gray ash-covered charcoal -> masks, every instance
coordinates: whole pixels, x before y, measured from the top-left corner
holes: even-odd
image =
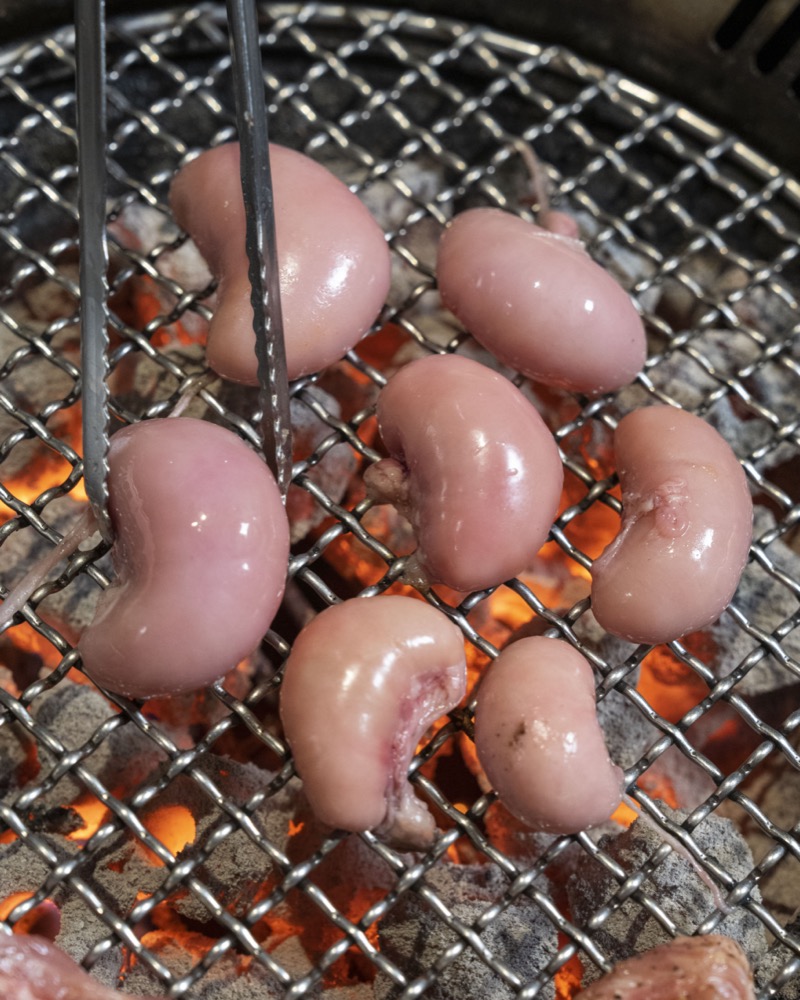
[[[396,905],[379,924],[379,940],[382,953],[398,967],[410,981],[427,972],[451,946],[462,939],[418,892],[411,890],[402,896]],[[530,981],[547,965],[557,950],[557,929],[530,898],[520,895],[479,933],[481,940],[494,957],[514,973],[522,983]],[[424,874],[423,884],[429,887],[457,920],[469,927],[493,904],[501,900],[510,882],[496,865],[461,865],[441,863]],[[505,1000],[516,992],[468,943],[464,950],[425,992],[426,1000]],[[375,1000],[389,1000],[401,991],[386,975],[379,973],[375,983]],[[554,996],[553,984],[549,983],[536,996],[549,999]]]
[[[37,605],[37,613],[46,621],[61,631],[68,640],[75,640],[82,630],[93,618],[96,601],[100,591],[99,585],[87,573],[76,573],[63,587],[57,588]],[[32,526],[26,526],[10,535],[3,544],[0,568],[0,581],[11,591],[28,571],[35,568],[38,561],[52,553],[55,546]],[[52,501],[48,504],[45,519],[53,529],[63,536],[72,529],[85,509],[85,504],[66,496]],[[55,581],[66,571],[68,564],[65,559],[42,582]],[[108,560],[104,560],[98,567],[108,569]],[[94,538],[94,544],[99,540],[99,535]],[[13,640],[13,631],[7,634]]]
[[[37,723],[62,745],[65,751],[79,750],[89,743],[101,727],[116,714],[109,702],[93,688],[86,685],[62,682],[39,697],[32,703],[32,713]],[[167,756],[154,741],[129,721],[110,730],[95,749],[81,759],[82,767],[101,781],[105,787],[126,791],[136,788]],[[38,808],[68,805],[86,792],[84,785],[70,770],[37,802]],[[60,755],[50,751],[42,740],[39,744],[39,760],[45,775],[59,763]]]
[[[797,614],[798,602],[795,592],[752,557],[744,571],[732,603],[750,624],[769,634]],[[730,615],[724,613],[718,621],[709,626],[708,632],[719,651],[711,668],[720,677],[725,677],[742,664],[753,653],[762,649],[758,639],[751,635]],[[754,696],[786,688],[800,683],[800,673],[767,653],[754,664],[734,688],[739,695]],[[795,581],[800,579],[800,557],[778,537],[763,547],[764,553],[773,564],[777,573],[783,574]],[[775,529],[775,519],[766,508],[756,505],[754,509],[754,539],[756,543]],[[796,662],[800,663],[800,630],[795,628],[780,640],[783,651]]]
[[[340,441],[321,451],[317,458],[314,454],[320,446],[334,435],[334,430],[313,408],[320,408],[336,421],[342,418],[341,406],[334,397],[317,386],[308,386],[301,395],[290,400],[290,415],[292,427],[294,461],[304,463],[303,473],[311,483],[319,489],[334,503],[340,503],[357,468],[356,453],[348,443]],[[287,511],[290,523],[290,536],[293,543],[300,541],[328,516],[328,512],[310,492],[292,484],[287,497]]]
[[[144,825],[182,860],[187,861],[209,846],[209,842],[220,825],[229,821],[229,817],[217,808],[200,781],[185,773],[173,780],[165,790],[139,810]],[[203,862],[194,868],[194,875],[219,905],[241,914],[253,901],[253,894],[257,887],[267,882],[273,873],[273,859],[238,825],[216,844]],[[169,872],[134,834],[123,830],[98,857],[94,869],[94,878],[117,898],[131,900],[131,890],[156,893]],[[226,798],[244,804],[252,796],[268,787],[271,775],[256,766],[207,755],[194,769],[218,788]],[[282,851],[288,843],[290,821],[298,817],[298,805],[304,801],[296,780],[276,793],[268,796],[250,815],[261,836]],[[200,895],[188,890],[173,900],[174,909],[185,918],[204,922],[212,919],[212,911]]]
[[[186,995],[195,1000],[279,1000],[285,996],[285,989],[271,971],[257,962],[246,963],[241,955],[232,950],[213,963]],[[168,932],[158,931],[148,935],[147,946],[170,971],[177,980],[191,973],[199,958]],[[125,976],[124,993],[139,996],[146,994],[160,995],[164,988],[164,981],[143,962],[137,962]],[[304,996],[316,997],[319,991],[313,989]],[[297,970],[286,970],[290,975]]]
[[[660,738],[661,732],[648,721],[636,705],[623,694],[612,689],[597,705],[598,718],[612,761],[624,770],[633,766],[650,746]]]
[[[783,978],[784,971],[791,962],[797,962],[797,953],[779,940],[775,940],[771,945],[766,955],[756,971],[756,985],[760,991],[765,991],[775,979]],[[774,1000],[800,1000],[800,970],[797,970],[789,979],[774,995]],[[784,929],[796,946],[800,946],[800,916],[795,916],[794,920],[787,924]]]
[[[717,908],[710,875],[708,885],[683,850],[673,846],[672,852],[642,880],[640,891],[657,904],[683,935],[691,935]],[[610,916],[594,932],[594,939],[612,965],[632,954],[648,950],[671,939],[671,935],[645,907],[632,896],[614,908]],[[574,922],[583,927],[603,906],[614,905],[621,883],[611,872],[588,854],[583,855],[566,887]],[[710,815],[693,830],[692,837],[698,846],[736,880],[742,879],[752,870],[754,863],[749,847],[729,820]],[[650,866],[649,861],[665,841],[663,833],[649,821],[639,819],[627,830],[616,836],[602,838],[598,846],[623,869],[627,878]],[[714,926],[714,932],[731,937],[742,946],[752,964],[756,965],[766,948],[765,927],[756,916],[739,905]],[[585,963],[585,984],[597,979],[601,971],[588,959]],[[672,821],[679,825],[686,816],[662,807]],[[761,900],[757,889],[752,892],[753,900]]]

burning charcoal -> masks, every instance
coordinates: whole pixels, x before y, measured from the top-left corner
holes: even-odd
[[[247,964],[239,954],[229,952],[216,960],[191,990],[193,1000],[261,1000],[280,1000],[286,992],[271,971],[256,961]],[[215,942],[194,932],[178,938],[167,932],[155,931],[144,935],[143,944],[172,972],[176,979],[188,975]],[[146,993],[160,995],[165,989],[163,981],[140,960],[125,977],[124,992],[136,995]],[[312,990],[307,996],[313,997],[317,992]]]
[[[689,758],[675,745],[663,752],[636,782],[653,797],[663,799],[665,790],[670,793],[670,801],[676,803],[680,808],[688,811],[697,807],[709,797],[715,789],[713,780],[704,769]],[[693,728],[692,738],[696,745],[700,743],[699,739],[695,739],[695,732]]]
[[[205,846],[226,815],[218,810],[200,784],[188,775],[181,775],[139,812],[143,823],[157,839],[182,860],[187,859]],[[241,914],[252,904],[255,890],[271,878],[272,864],[271,857],[240,828],[225,835],[194,873],[212,894],[219,904]],[[161,861],[134,836],[124,831],[98,859],[94,875],[114,896],[130,898],[130,886],[149,894],[158,890],[167,874]],[[271,776],[257,767],[207,755],[195,767],[206,774],[227,798],[242,803],[267,787]],[[299,782],[293,782],[268,798],[251,814],[261,836],[283,851],[288,843],[290,821],[296,817],[300,793]],[[213,916],[201,898],[189,891],[173,901],[174,910],[183,917],[205,923]]]
[[[598,718],[603,731],[611,759],[625,770],[633,766],[650,746],[662,735],[644,716],[640,710],[624,695],[612,689],[597,705]]]
[[[329,497],[332,502],[340,503],[357,468],[356,454],[348,443],[342,441],[325,451],[321,459],[308,466],[306,474],[309,480]],[[308,459],[322,442],[336,432],[333,428],[317,416],[302,398],[294,397],[290,402],[294,457],[295,461]],[[328,513],[313,496],[300,487],[291,486],[287,500],[287,512],[289,516],[292,543],[299,541],[327,517]],[[304,396],[309,397],[335,419],[341,419],[341,408],[338,402],[328,393],[315,385],[304,390]]]
[[[8,794],[16,791],[26,779],[26,771],[35,769],[37,765],[37,750],[36,743],[23,726],[6,721],[0,729],[0,795],[4,798]]]
[[[111,935],[110,927],[102,921],[87,901],[75,893],[70,895],[61,906],[61,929],[54,941],[64,952],[79,963],[93,946]],[[92,965],[91,976],[109,987],[117,987],[123,958],[121,947],[118,945],[109,949]],[[120,906],[119,901],[101,891],[100,896],[105,912],[116,912],[120,918],[124,918],[125,912]]]
[[[599,244],[592,242],[601,230],[601,222],[589,212],[577,210],[574,215],[580,229],[581,237],[589,243],[588,249],[592,257],[605,267],[625,289],[629,289],[655,275],[656,268],[652,260],[647,256],[624,244],[613,234],[603,233],[607,237]],[[646,310],[653,310],[662,292],[656,287],[651,287],[639,296],[641,303]]]
[[[73,891],[68,882],[56,883],[49,898],[56,908],[46,929],[55,933],[55,943],[74,959],[79,962],[94,944],[108,936],[110,928],[101,921],[90,904]],[[52,875],[51,867],[41,859],[36,851],[18,840],[0,849],[0,902],[19,897],[20,902],[26,895],[36,893]],[[101,957],[93,968],[93,975],[108,986],[116,985],[121,963],[121,954],[119,948],[112,948]],[[80,845],[55,835],[47,837],[48,846],[63,864],[79,851]],[[120,916],[124,915],[113,898],[98,890],[103,906],[110,911],[116,908]]]
[[[668,917],[675,922],[679,933],[690,936],[717,907],[714,895],[693,864],[673,845],[673,850],[642,883],[641,891],[657,903]],[[594,939],[610,961],[616,963],[632,954],[644,951],[670,940],[670,935],[644,907],[631,896],[594,932]],[[612,901],[619,887],[617,879],[597,861],[584,854],[567,884],[567,894],[576,924],[585,925],[598,910]],[[744,878],[752,869],[754,862],[748,846],[729,820],[710,815],[694,829],[692,836],[701,849],[736,879]],[[629,876],[642,869],[664,841],[664,835],[650,822],[639,819],[626,831],[614,837],[601,838],[599,845]],[[764,928],[759,919],[741,907],[736,907],[717,924],[715,932],[730,937],[740,944],[754,965],[764,952],[766,945]],[[586,983],[595,981],[600,971],[587,962]],[[679,824],[685,815],[664,808],[665,812]],[[752,898],[760,900],[760,894],[756,888]]]
[[[697,410],[708,398],[709,394],[720,388],[720,378],[730,377],[759,357],[760,351],[752,338],[742,333],[726,330],[706,330],[699,333],[690,340],[691,354],[685,349],[676,349],[665,355],[647,372],[656,388],[664,392],[686,409]],[[651,392],[639,383],[634,383],[617,394],[617,403],[625,413],[652,401]],[[713,369],[718,378],[708,373],[707,366]],[[734,447],[734,440],[728,442]]]
[[[109,953],[105,953],[94,966],[94,975],[90,976],[61,949],[54,945],[49,937],[37,932],[33,934],[3,936],[0,946],[0,987],[5,998],[15,997],[19,1000],[53,1000],[57,998],[78,997],[96,1000],[117,1000],[122,996],[114,990],[103,989],[97,982],[98,978],[104,981],[109,977],[101,975]]]
[[[308,881],[321,890],[332,905],[351,922],[357,923],[374,903],[396,887],[397,875],[385,860],[360,836],[348,836],[341,840],[312,871]],[[318,905],[305,891],[297,890],[289,894],[285,912],[293,926],[301,928],[302,940],[311,959],[316,962],[325,951],[340,941],[342,933],[321,911]],[[295,864],[301,863],[318,851],[330,833],[315,819],[306,801],[300,800],[294,820],[294,831],[287,849],[288,858]],[[409,868],[416,859],[411,855],[399,855]]]
[[[51,278],[47,278],[23,290],[21,297],[32,318],[50,323],[70,317],[74,317],[77,325],[78,297],[61,282]],[[79,266],[75,263],[62,263],[57,266],[57,271],[63,279],[77,289],[79,278]],[[77,338],[79,334],[76,324],[73,328],[73,335]]]
[[[745,568],[733,604],[753,626],[769,633],[797,613],[797,599],[793,591],[769,573],[754,559]],[[744,661],[760,644],[729,615],[725,614],[707,630],[719,652],[712,666],[719,677],[724,677]],[[737,693],[752,696],[782,689],[798,683],[799,676],[768,654],[754,666],[736,686]],[[795,580],[800,579],[800,557],[778,538],[765,547],[766,554],[778,570]],[[772,513],[757,505],[754,509],[754,536],[756,540],[768,534],[776,525]],[[795,629],[781,640],[782,649],[796,661],[800,660],[800,631]]]
[[[116,714],[105,697],[89,686],[64,681],[38,698],[32,705],[32,711],[37,723],[45,729],[69,751],[83,747],[103,724]],[[128,722],[108,735],[93,752],[82,760],[82,766],[97,777],[107,787],[128,790],[136,787],[165,759],[165,754],[152,739]],[[39,801],[51,806],[68,804],[83,796],[86,790],[81,782],[68,771],[53,788]],[[48,772],[59,760],[40,742],[39,755],[42,768]]]
[[[769,984],[782,973],[786,966],[797,959],[796,953],[779,941],[775,941],[760,964],[756,971],[756,984],[759,989],[760,993],[765,993]],[[774,1000],[800,1000],[800,976],[796,972],[788,983],[781,988],[774,996]],[[794,920],[784,928],[787,933],[793,936],[795,943],[800,943],[800,919],[796,915]]]
[[[580,641],[612,668],[616,668],[625,662],[637,649],[637,645],[611,635],[603,630],[592,613],[590,609],[580,617],[575,626],[575,632]],[[639,666],[637,662],[628,672],[625,679],[630,686],[635,686],[639,673]]]
[[[117,403],[131,412],[140,413],[148,404],[168,398],[178,390],[177,377],[163,365],[143,352],[135,352],[125,356],[115,368],[110,379],[110,387]],[[167,355],[173,364],[177,364],[186,376],[199,375],[206,372],[204,347],[200,344],[164,346],[161,353]],[[208,406],[200,396],[196,394],[182,414],[201,419],[208,415]]]
[[[791,304],[792,294],[780,295],[772,285],[760,284],[747,290],[743,296],[737,298],[733,308],[737,315],[748,325],[772,341],[780,342],[786,339],[795,328],[797,321],[796,308]]]
[[[0,846],[0,902],[5,902],[11,897],[19,897],[18,902],[28,895],[36,892],[46,881],[51,872],[50,868],[34,849],[29,847],[18,838],[10,843]]]
[[[401,896],[397,904],[379,924],[380,950],[411,980],[425,973],[455,943],[462,940],[417,892],[412,890]],[[483,944],[524,983],[533,978],[545,967],[557,950],[557,931],[531,898],[520,896],[494,918],[480,934]],[[469,926],[502,897],[510,884],[496,865],[458,865],[442,863],[426,872],[423,881],[447,907],[456,919]],[[467,999],[492,1000],[513,996],[514,991],[467,943],[463,951],[424,993],[431,1000]],[[389,1000],[400,993],[400,989],[380,972],[375,983],[375,1000]],[[548,985],[538,996],[549,998],[554,996],[552,985]]]
[[[499,800],[490,806],[484,818],[486,833],[491,844],[509,857],[522,864],[533,865],[558,837],[554,835],[531,830],[509,812]]]
[[[65,637],[74,641],[83,629],[92,619],[99,589],[98,585],[86,573],[78,573],[66,585],[47,596],[38,607],[38,613],[47,621],[62,632]],[[18,530],[7,538],[0,551],[3,584],[11,589],[28,571],[35,567],[38,560],[52,552],[53,545],[32,526]],[[48,503],[45,520],[63,536],[73,528],[85,508],[85,504],[77,502],[67,496]],[[67,566],[64,561],[48,576],[48,580],[57,578]],[[13,643],[13,631],[7,634]],[[107,563],[97,564],[101,569]]]
[[[130,202],[109,228],[122,247],[133,249],[152,258],[156,249],[172,243],[179,235],[179,229],[167,215],[140,202]],[[212,281],[209,270],[193,242],[188,239],[176,249],[168,249],[158,252],[156,263],[158,272],[187,292],[202,293]],[[156,300],[158,311],[168,316],[178,300],[165,284],[138,276],[133,279],[134,287],[138,284],[138,292]],[[192,310],[185,310],[181,315],[180,323],[189,336],[200,339],[205,333],[208,323],[200,314]],[[213,299],[204,303],[213,309]]]
[[[761,350],[752,337],[740,332],[716,329],[698,332],[686,348],[677,349],[665,355],[647,371],[655,388],[686,409],[698,410],[707,402],[711,393],[719,392],[724,379],[737,377],[739,372],[749,368],[760,356]],[[775,431],[773,425],[742,406],[730,393],[714,400],[704,417],[730,445],[739,458],[747,457],[774,441]],[[787,399],[787,407],[783,413],[794,413],[794,408],[790,402],[794,397],[796,378],[774,364],[758,366],[753,378],[754,384],[765,405],[769,408],[773,400]],[[620,391],[616,402],[624,413],[652,402],[651,391],[638,382]],[[759,464],[765,467],[772,467],[793,456],[796,450],[795,445],[784,443],[767,451]],[[787,379],[792,389],[787,394]]]
[[[749,777],[745,789],[747,796],[777,829],[788,831],[796,829],[800,819],[800,772],[781,751],[776,748]],[[759,880],[759,887],[768,909],[777,915],[794,915],[800,901],[800,860],[790,851]],[[720,811],[737,823],[755,858],[766,857],[774,843],[756,819],[736,803],[729,800],[721,804]],[[791,739],[795,753],[800,743],[796,732]],[[796,931],[800,931],[800,923],[796,923]]]
[[[443,170],[437,161],[420,159],[400,162],[383,178],[365,186],[359,195],[383,230],[391,232],[403,226],[414,206],[434,201],[441,187]],[[336,167],[328,165],[339,177],[343,176]]]
[[[353,986],[336,987],[326,990],[324,996],[324,1000],[373,1000],[374,996],[373,987],[369,984],[358,984]]]
[[[718,301],[726,299],[745,288],[751,278],[747,271],[714,251],[705,249],[690,257],[684,258],[679,271],[674,276],[667,276],[661,287],[661,296],[657,307],[660,314],[665,317],[675,331],[693,329],[709,312],[709,300]],[[702,289],[704,294],[703,301],[698,297],[691,286]]]
[[[66,371],[33,348],[18,364],[14,366],[4,380],[4,388],[19,406],[30,412],[41,410],[48,402],[63,399],[74,390],[74,378]],[[11,328],[0,323],[0,354],[7,359],[26,344],[26,338],[40,335],[49,329],[46,323],[30,317],[23,308],[13,311],[10,315],[19,325],[22,336],[17,335]],[[71,351],[66,350],[66,360],[78,363],[77,341]],[[4,419],[9,419],[3,410]]]
[[[74,379],[66,372],[34,349],[10,370],[3,380],[2,389],[10,401],[26,413],[38,415],[47,404],[62,400],[74,391]],[[3,482],[14,492],[14,480],[19,477],[29,480],[32,468],[52,457],[53,453],[36,435],[16,442],[0,468]],[[17,335],[0,320],[0,356],[7,360],[14,353],[25,346],[25,337]],[[0,443],[11,435],[25,430],[25,424],[4,409],[0,409]],[[29,318],[24,309],[17,309],[13,315],[18,320],[23,333],[31,336],[41,334],[46,328],[46,324]],[[48,420],[48,429],[63,438],[68,430],[69,412],[58,411]],[[77,353],[72,358],[67,353],[67,360],[77,361]]]

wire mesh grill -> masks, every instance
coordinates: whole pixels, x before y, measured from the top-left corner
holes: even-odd
[[[689,109],[566,52],[461,23],[327,5],[278,5],[261,9],[272,139],[306,151],[346,180],[380,216],[395,258],[393,290],[376,328],[335,370],[293,385],[294,416],[317,427],[294,471],[297,528],[286,605],[255,659],[198,696],[138,704],[100,694],[77,672],[70,640],[108,572],[104,547],[79,552],[37,593],[2,640],[0,896],[5,926],[41,929],[58,909],[59,942],[103,979],[126,990],[196,997],[303,995],[349,987],[378,995],[571,996],[581,963],[589,979],[636,945],[612,929],[620,916],[661,933],[727,931],[745,921],[760,997],[796,997],[800,988],[800,932],[794,923],[800,861],[797,728],[800,724],[796,528],[800,513],[798,308],[800,187],[795,180]],[[438,305],[433,276],[436,237],[455,210],[488,203],[526,214],[529,188],[518,140],[531,144],[546,166],[558,206],[577,214],[591,251],[628,287],[647,320],[650,360],[632,388],[595,400],[530,389],[559,441],[566,474],[565,502],[536,568],[492,593],[426,595],[462,627],[474,676],[516,628],[551,628],[581,648],[596,667],[600,705],[615,703],[620,726],[646,734],[622,753],[630,792],[651,821],[636,850],[590,836],[536,838],[514,827],[469,773],[470,711],[456,711],[415,758],[412,778],[444,833],[428,856],[401,855],[375,840],[320,832],[299,805],[292,766],[274,719],[281,662],[305,617],[335,599],[398,588],[404,564],[403,531],[364,499],[357,469],[378,456],[373,417],[375,395],[398,360],[425,351],[477,349]],[[210,315],[214,284],[187,281],[185,237],[170,222],[167,195],[171,175],[189,154],[236,136],[226,26],[222,9],[205,6],[110,24],[109,51],[112,408],[122,422],[167,414],[191,386],[197,411],[256,441],[254,395],[207,379],[196,335]],[[55,545],[80,501],[81,468],[74,431],[81,386],[75,351],[77,242],[73,32],[64,30],[4,52],[0,58],[0,318],[3,327],[0,556],[6,592],[27,552]],[[624,411],[655,401],[679,404],[716,424],[743,460],[756,500],[757,520],[747,583],[715,629],[654,651],[613,642],[591,625],[585,573],[620,513],[609,449],[610,431]],[[708,879],[731,912],[707,895],[694,913],[675,912],[672,882],[658,878],[678,856],[678,843]],[[746,837],[754,855],[728,855],[718,839],[728,817]],[[407,920],[422,928],[408,953],[398,943]],[[678,786],[688,770],[697,790],[682,801]],[[189,813],[188,832],[175,835],[175,818]]]

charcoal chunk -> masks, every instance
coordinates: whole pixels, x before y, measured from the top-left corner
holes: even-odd
[[[640,890],[656,902],[677,927],[679,934],[690,936],[718,908],[712,890],[702,879],[697,869],[680,850],[674,849],[643,881]],[[612,964],[668,941],[672,936],[643,905],[631,896],[618,906],[593,934],[594,939]],[[620,886],[616,877],[595,859],[585,853],[566,886],[569,902],[576,924],[585,925],[598,910],[612,902]],[[693,830],[692,836],[701,849],[736,879],[744,878],[752,869],[754,862],[748,846],[729,820],[710,815]],[[639,818],[626,832],[600,839],[599,847],[623,869],[627,877],[641,871],[665,840],[664,833],[651,822]],[[757,917],[738,905],[715,926],[714,932],[729,936],[741,945],[754,966],[766,949],[765,928]],[[586,961],[585,984],[593,981],[602,973],[593,963]],[[666,813],[678,825],[686,815],[664,808]],[[754,889],[752,898],[760,901],[760,894]]]
[[[429,970],[453,944],[462,939],[418,892],[407,893],[379,924],[380,950],[411,980]],[[493,955],[525,983],[535,977],[551,960],[557,949],[557,929],[529,897],[518,897],[480,932],[480,939]],[[426,874],[423,881],[459,921],[468,926],[474,923],[492,904],[501,900],[510,883],[497,866],[440,864]],[[496,1000],[513,996],[515,991],[468,943],[459,956],[423,994],[430,1000],[470,1000]],[[386,975],[379,974],[375,984],[375,1000],[390,1000],[401,992]],[[550,983],[538,996],[551,999],[555,994]]]

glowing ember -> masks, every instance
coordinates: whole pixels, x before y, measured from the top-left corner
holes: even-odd
[[[84,845],[96,832],[109,815],[109,810],[97,797],[90,793],[86,793],[83,797],[71,804],[71,809],[79,815],[83,821],[84,825],[68,834],[68,839]]]
[[[679,660],[667,647],[660,646],[653,649],[642,663],[637,689],[647,700],[653,709],[670,722],[677,722],[690,710],[705,698],[708,693],[708,688],[704,681],[688,666]]]
[[[169,349],[179,345],[188,345],[200,342],[206,333],[199,323],[197,329],[193,331],[180,322],[172,321],[165,310],[167,306],[160,288],[153,279],[145,275],[136,275],[131,279],[128,297],[115,303],[118,315],[131,326],[142,331],[152,330],[151,343],[156,347]]]
[[[161,807],[150,812],[143,820],[144,827],[175,856],[184,848],[193,842],[196,836],[196,822],[189,809],[180,805]],[[143,847],[148,860],[155,866],[163,866],[164,862],[154,853],[147,848]]]
[[[42,447],[20,475],[9,478],[4,484],[10,493],[25,504],[31,504],[46,491],[63,484],[73,471],[73,465],[57,451]],[[79,455],[82,441],[80,403],[76,403],[52,417],[48,428],[67,446]],[[70,496],[77,501],[85,501],[87,496],[81,479],[71,490]],[[13,511],[5,504],[0,501],[0,522],[4,522],[15,516]]]
[[[581,988],[583,973],[583,967],[578,955],[574,956],[564,964],[555,975],[554,980],[556,991],[556,1000],[572,1000]],[[559,933],[559,947],[566,943],[567,938]]]

